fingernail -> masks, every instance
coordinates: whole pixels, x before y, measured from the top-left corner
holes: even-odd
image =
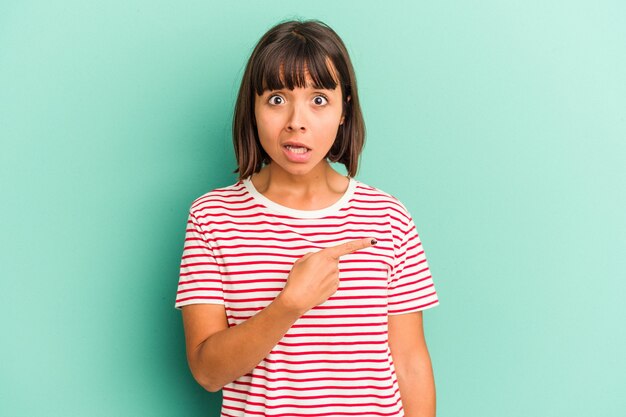
[[[376,245],[377,241],[376,239],[372,239],[371,242],[372,245]]]

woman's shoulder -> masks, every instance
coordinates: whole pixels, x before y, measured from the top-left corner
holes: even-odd
[[[239,180],[231,185],[215,188],[195,198],[191,204],[191,211],[196,211],[210,208],[230,205],[243,202],[241,201],[245,199],[246,190],[243,181]]]
[[[401,201],[399,198],[379,188],[362,182],[356,179],[356,185],[353,199],[355,202],[366,203],[381,208],[386,207],[400,214],[406,218],[410,218],[409,212],[406,206]]]

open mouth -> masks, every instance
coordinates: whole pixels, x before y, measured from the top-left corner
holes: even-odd
[[[283,146],[289,151],[296,154],[303,154],[309,151],[310,151],[310,149],[305,147],[300,147],[288,145]]]

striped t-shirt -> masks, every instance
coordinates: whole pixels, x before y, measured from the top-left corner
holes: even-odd
[[[271,416],[290,417],[321,416],[398,417],[403,415],[399,389],[387,338],[387,315],[415,312],[433,307],[439,303],[422,245],[411,216],[403,204],[390,195],[351,178],[346,192],[335,204],[320,210],[298,210],[279,205],[258,192],[248,177],[228,187],[215,189],[196,199],[191,205],[187,226],[175,308],[196,303],[223,304],[231,327],[243,322],[270,304],[283,288],[293,263],[304,254],[359,238],[375,237],[378,244],[341,257],[339,263],[340,288],[327,301],[305,313],[289,330],[267,356],[249,373],[223,387],[222,416]]]

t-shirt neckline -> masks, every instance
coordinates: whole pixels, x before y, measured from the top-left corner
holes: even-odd
[[[349,176],[349,183],[347,189],[344,193],[341,198],[331,205],[325,208],[314,210],[299,210],[284,206],[271,200],[262,194],[257,190],[249,177],[242,180],[244,187],[256,201],[272,211],[292,217],[299,218],[321,218],[336,214],[346,205],[353,196],[357,181],[353,178]]]

